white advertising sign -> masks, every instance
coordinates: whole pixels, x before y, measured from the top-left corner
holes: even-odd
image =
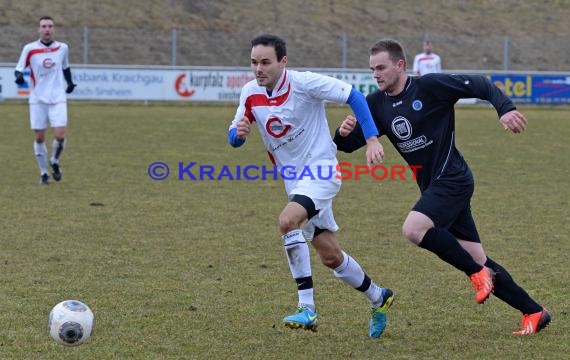
[[[184,68],[123,66],[119,67],[105,66],[72,66],[73,81],[78,85],[68,99],[93,100],[144,101],[225,102],[238,103],[241,89],[248,82],[255,79],[250,68],[210,68],[188,67]],[[377,90],[377,85],[369,71],[333,69],[307,69],[316,72],[331,76],[347,82],[365,95]],[[27,99],[29,92],[30,73],[26,70],[25,77],[26,83],[20,86],[14,83],[14,65],[6,64],[0,64],[0,98],[9,99]]]
[[[176,69],[162,68],[158,69],[130,68],[99,68],[72,66],[73,81],[78,85],[68,99],[101,100],[144,100],[167,101],[224,101],[237,102],[243,85],[254,78],[250,69]],[[26,83],[18,87],[14,82],[14,68],[2,66],[0,70],[1,84],[3,88],[3,95],[5,99],[20,98],[27,98],[30,88],[28,83],[31,79],[28,71],[25,75]]]

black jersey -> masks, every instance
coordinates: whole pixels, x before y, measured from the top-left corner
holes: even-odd
[[[467,164],[455,146],[455,120],[454,105],[460,98],[477,98],[489,101],[495,108],[500,116],[516,108],[512,101],[498,88],[483,76],[468,75],[428,74],[418,78],[409,77],[403,91],[395,96],[390,96],[379,90],[367,96],[367,101],[376,125],[381,135],[386,135],[407,163],[412,166],[422,166],[417,172],[417,182],[422,192],[433,182],[438,178],[467,183],[473,182],[472,174]],[[341,137],[337,129],[334,140],[339,150],[345,152],[353,152],[366,144],[358,123],[355,129],[348,137]]]

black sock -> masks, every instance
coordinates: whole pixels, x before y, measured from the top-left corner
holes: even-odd
[[[364,278],[362,283],[358,288],[357,286],[356,290],[363,292],[367,291],[370,287],[371,283],[371,279],[369,277],[365,272],[364,274]]]
[[[439,258],[465,273],[469,276],[480,271],[483,267],[481,265],[477,264],[470,254],[464,249],[450,232],[442,228],[432,228],[427,231],[419,245],[419,246],[436,254]]]
[[[520,311],[524,314],[530,314],[542,311],[542,307],[531,298],[526,292],[526,291],[516,284],[506,269],[488,257],[485,265],[495,271],[494,290],[493,294],[500,299],[514,308]]]
[[[297,278],[295,279],[297,286],[297,290],[304,290],[313,288],[313,283],[312,276],[310,276],[308,277]]]

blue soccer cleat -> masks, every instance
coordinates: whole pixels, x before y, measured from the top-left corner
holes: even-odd
[[[283,322],[286,327],[293,329],[297,329],[302,328],[302,329],[316,331],[317,327],[317,318],[318,316],[316,312],[306,307],[299,307],[296,313],[292,315],[287,316],[283,318]]]
[[[371,308],[371,317],[369,325],[369,336],[373,338],[379,338],[385,330],[387,323],[386,312],[392,304],[394,299],[394,292],[390,289],[384,288],[382,296],[383,296],[383,303],[377,308]]]

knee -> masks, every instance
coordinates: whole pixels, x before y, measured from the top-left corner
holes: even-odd
[[[344,259],[343,255],[341,251],[329,251],[331,252],[326,252],[322,254],[320,254],[320,258],[323,265],[333,270],[339,267],[342,263]]]
[[[40,144],[45,142],[45,134],[43,133],[39,133],[39,132],[35,134],[35,142],[39,143]]]
[[[405,238],[417,245],[421,242],[427,230],[418,227],[413,224],[407,222],[403,224],[402,231]]]
[[[300,228],[299,224],[291,217],[287,215],[283,214],[281,214],[278,219],[278,224],[281,234],[286,234],[291,231]]]

